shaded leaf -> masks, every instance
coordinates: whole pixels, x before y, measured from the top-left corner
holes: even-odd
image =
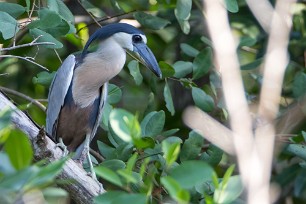
[[[192,96],[196,106],[203,110],[203,111],[208,112],[212,111],[214,108],[214,101],[212,97],[204,92],[202,89],[196,87],[192,87]]]
[[[191,57],[196,57],[199,53],[199,51],[193,47],[188,44],[184,43],[181,43],[180,46],[181,50],[187,55]]]
[[[286,149],[289,152],[297,156],[306,161],[306,147],[305,145],[297,144],[289,144]]]
[[[47,33],[39,29],[35,28],[34,29],[30,29],[30,34],[35,38],[39,37],[39,39],[38,38],[37,42],[50,42],[55,44],[53,45],[41,45],[44,47],[52,49],[58,49],[63,47],[63,44],[54,38],[54,37]],[[38,36],[42,36],[40,37]]]
[[[61,23],[62,21],[62,20],[58,13],[55,12],[51,10],[44,8],[46,9],[41,9],[38,11],[38,15],[39,19],[31,22],[28,26],[28,28],[32,29],[33,28],[38,28],[43,30],[47,28],[51,28],[55,27]]]
[[[193,69],[193,64],[190,62],[182,61],[178,61],[173,64],[173,69],[174,67],[175,72],[174,76],[178,78],[180,78],[184,77],[189,74],[192,73]]]
[[[118,186],[122,186],[123,185],[121,181],[119,176],[111,169],[108,168],[104,166],[99,165],[101,166],[99,166],[94,168],[95,173],[99,176],[108,181]]]
[[[147,199],[145,194],[128,193],[121,191],[109,191],[107,192],[102,194],[98,196],[94,199],[94,203],[97,204],[120,204],[125,203],[142,204],[147,203]]]
[[[113,150],[114,152],[115,148],[109,146],[102,142],[98,140],[97,143],[99,151],[106,159],[108,159],[112,158]]]
[[[14,37],[15,33],[16,33],[20,30],[19,29],[17,25],[17,21],[11,16],[8,13],[4,12],[0,12],[0,31],[2,34],[3,39],[6,40],[11,38]]]
[[[140,125],[141,125],[142,135],[145,136],[156,136],[160,133],[162,132],[165,122],[165,115],[164,111],[158,111],[160,112],[153,111],[146,115],[144,119],[142,121]]]
[[[49,73],[49,72],[44,71],[39,73],[38,73],[36,77],[33,77],[32,82],[35,84],[39,84],[44,86],[49,87],[54,77],[56,72]]]
[[[0,11],[8,13],[9,15],[15,18],[19,17],[19,16],[25,12],[25,8],[22,6],[18,4],[13,3],[1,2],[0,3]]]
[[[142,25],[148,28],[155,30],[159,30],[163,28],[170,23],[169,21],[159,17],[149,14],[142,12],[137,12],[135,13],[134,14],[134,18]]]
[[[193,131],[191,131],[187,140],[186,139],[182,147],[182,149],[180,155],[180,160],[182,161],[196,159],[198,156],[202,148],[202,146],[204,142],[204,138],[200,135],[197,133]]]
[[[139,69],[139,65],[138,61],[134,60],[130,61],[128,64],[128,68],[130,72],[130,73],[133,77],[136,84],[136,85],[140,85],[142,83],[143,79],[142,75],[141,74]]]
[[[166,80],[166,83],[164,87],[164,97],[166,104],[166,106],[169,112],[170,112],[172,116],[175,114],[175,111],[172,97],[170,89],[168,84]]]
[[[261,58],[254,60],[254,61],[241,66],[241,70],[250,70],[255,69],[259,67],[263,61],[263,58]]]
[[[114,104],[118,103],[121,99],[122,95],[122,93],[121,89],[117,86],[113,84],[109,84],[108,89],[108,93],[107,102],[110,104]]]
[[[206,181],[211,181],[213,173],[213,169],[206,163],[202,161],[184,161],[180,165],[176,167],[171,170],[170,175],[173,178],[185,189],[190,189],[201,183],[208,182]]]
[[[193,62],[193,79],[197,79],[203,76],[208,73],[208,72],[212,66],[212,49],[209,47],[207,47],[198,54],[195,58]]]
[[[294,97],[298,97],[303,96],[306,92],[306,73],[300,72],[299,72],[295,75],[293,83],[293,93]]]
[[[173,76],[175,72],[174,68],[170,65],[163,61],[161,61],[160,60],[159,65],[161,69],[163,78],[171,77]]]
[[[216,146],[212,144],[210,144],[208,148],[200,157],[200,159],[208,163],[213,166],[214,166],[218,165],[221,161],[222,160],[223,152],[221,149]]]

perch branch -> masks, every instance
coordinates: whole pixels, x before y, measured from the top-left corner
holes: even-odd
[[[46,107],[37,100],[34,99],[24,94],[14,90],[4,87],[0,86],[0,90],[6,93],[15,95],[24,99],[35,105],[43,111],[45,112],[46,111]]]
[[[38,160],[45,159],[50,162],[61,158],[63,153],[59,148],[57,148],[53,141],[43,133],[45,131],[40,131],[38,127],[21,111],[6,97],[0,92],[0,111],[5,109],[9,107],[13,112],[11,116],[11,119],[14,125],[26,134],[30,140],[33,146],[35,154],[35,159]],[[59,179],[63,179],[67,180],[68,184],[61,184],[61,188],[62,187],[69,192],[71,197],[76,203],[80,203],[85,204],[93,203],[94,196],[98,195],[100,190],[101,190],[99,184],[94,180],[88,176],[86,171],[71,159],[69,159],[64,166],[62,171],[58,177]]]

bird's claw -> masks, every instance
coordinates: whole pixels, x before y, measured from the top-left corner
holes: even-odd
[[[62,139],[63,138],[59,138],[59,143],[56,144],[55,148],[59,147],[61,150],[62,148],[63,154],[64,157],[68,155],[69,152],[66,145],[64,143]]]

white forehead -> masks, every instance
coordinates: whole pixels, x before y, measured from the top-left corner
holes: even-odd
[[[118,32],[120,33],[115,33],[112,37],[121,47],[126,48],[132,50],[133,50],[133,46],[132,39],[133,35],[140,35],[142,37],[143,41],[146,45],[147,41],[147,39],[145,35],[141,34],[130,34],[122,32]]]

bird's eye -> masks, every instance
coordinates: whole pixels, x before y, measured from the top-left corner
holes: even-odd
[[[142,42],[142,37],[139,35],[134,35],[132,38],[133,43],[138,43]]]

